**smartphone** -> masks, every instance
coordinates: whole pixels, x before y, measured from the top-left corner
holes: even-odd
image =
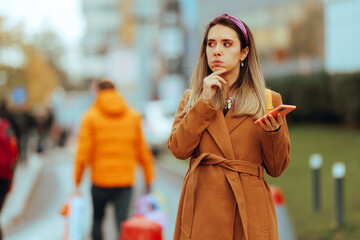
[[[273,116],[275,119],[275,121],[279,112],[283,118],[287,113],[289,113],[295,109],[296,109],[296,106],[294,105],[284,105],[284,104],[277,107],[273,110],[255,121],[255,124],[259,125],[261,120],[264,124],[265,122],[265,116],[267,117],[269,114],[273,115]]]

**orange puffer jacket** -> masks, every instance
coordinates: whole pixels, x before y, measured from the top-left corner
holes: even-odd
[[[79,137],[75,163],[75,186],[80,184],[85,166],[89,165],[91,169],[91,179],[93,184],[100,187],[122,187],[133,186],[135,181],[135,172],[138,162],[142,166],[145,178],[147,184],[151,184],[154,178],[154,163],[152,154],[144,139],[141,126],[142,116],[128,107],[123,99],[112,89],[109,89],[100,91],[94,104],[87,111],[83,117]]]

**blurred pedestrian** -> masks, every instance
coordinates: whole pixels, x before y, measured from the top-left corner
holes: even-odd
[[[64,147],[66,144],[66,142],[69,136],[69,130],[65,127],[60,128],[60,133],[57,140],[57,146],[62,147]]]
[[[14,171],[17,155],[17,142],[16,137],[8,120],[8,119],[0,117],[0,214],[2,209],[5,199],[10,189]],[[3,238],[2,233],[0,226],[0,240],[4,239]]]
[[[87,111],[83,117],[79,135],[75,166],[75,185],[79,187],[85,166],[89,165],[91,169],[93,212],[92,239],[97,240],[103,239],[102,232],[102,223],[106,204],[111,201],[115,204],[116,225],[119,233],[121,224],[127,217],[132,189],[135,183],[135,172],[137,163],[141,164],[144,172],[146,188],[149,191],[154,178],[154,168],[153,157],[150,149],[145,142],[141,127],[142,117],[134,110],[129,107],[121,96],[116,91],[112,82],[108,80],[103,80],[99,82],[97,96],[95,102]]]
[[[35,130],[36,125],[36,121],[35,119],[29,111],[25,108],[24,108],[20,110],[19,110],[14,113],[14,119],[19,128],[20,133],[21,133],[18,139],[19,151],[18,161],[22,163],[26,163],[27,159],[27,155],[28,143],[30,136],[33,130]]]
[[[13,112],[9,110],[7,102],[8,101],[4,98],[0,98],[0,117],[8,120],[14,133],[16,137],[16,139],[20,139],[21,135],[21,131],[19,126],[18,125],[15,120],[15,117]]]
[[[51,108],[45,107],[39,107],[38,110],[36,121],[37,121],[37,125],[38,139],[36,152],[40,153],[44,152],[49,146],[48,145],[49,137],[54,121],[54,117],[53,112]]]
[[[278,239],[277,223],[274,205],[269,187],[264,178],[264,167],[268,174],[274,177],[280,176],[289,164],[290,144],[286,120],[278,115],[276,120],[270,115],[265,124],[255,125],[254,121],[267,112],[267,91],[272,98],[273,108],[283,103],[281,97],[278,93],[266,90],[266,85],[261,71],[253,37],[248,26],[235,17],[224,14],[215,19],[207,26],[197,64],[192,75],[190,89],[183,94],[176,114],[171,134],[168,140],[168,147],[175,157],[182,159],[190,158],[189,169],[184,179],[173,240],[184,239],[207,240]]]

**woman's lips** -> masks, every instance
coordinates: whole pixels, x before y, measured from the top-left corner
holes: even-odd
[[[219,66],[223,64],[223,62],[221,61],[213,61],[213,63],[215,66]]]

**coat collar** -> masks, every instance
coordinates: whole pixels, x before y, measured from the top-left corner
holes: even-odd
[[[211,123],[208,128],[208,130],[211,135],[216,143],[219,147],[222,152],[227,159],[235,159],[234,150],[233,152],[232,143],[230,138],[230,134],[234,128],[236,128],[239,124],[245,120],[246,116],[240,117],[233,117],[232,114],[232,108],[231,108],[224,118],[224,116],[221,110],[218,110],[213,118]]]

